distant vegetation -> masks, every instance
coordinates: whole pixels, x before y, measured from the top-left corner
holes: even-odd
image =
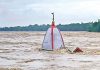
[[[74,24],[62,25],[60,24],[56,26],[62,31],[88,31],[88,29],[90,25],[90,23],[72,23]]]
[[[100,22],[98,21],[99,22],[95,22],[83,23],[75,23],[62,25],[62,24],[57,25],[58,28],[62,31],[85,31],[96,32],[100,32]],[[46,24],[41,25],[35,24],[36,25],[22,26],[10,27],[6,27],[0,28],[0,31],[45,31],[51,26],[49,24],[45,25]]]
[[[89,30],[87,31],[92,32],[100,32],[100,21],[98,19],[98,22],[91,23],[90,27],[89,25]]]
[[[49,24],[45,25],[40,25],[34,24],[36,25],[23,26],[10,27],[6,27],[0,28],[0,31],[45,31],[51,26]],[[84,23],[78,24],[80,23],[77,23],[73,24],[68,24],[64,25],[60,24],[56,26],[62,31],[87,31],[89,26],[89,23],[85,24]]]

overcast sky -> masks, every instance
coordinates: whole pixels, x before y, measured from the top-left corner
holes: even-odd
[[[0,27],[11,26],[22,26],[37,24],[51,24],[52,18],[52,17],[51,13],[54,12],[55,14],[55,23],[58,24],[65,24],[81,22],[85,22],[96,21],[99,17],[100,19],[100,0],[0,0]]]

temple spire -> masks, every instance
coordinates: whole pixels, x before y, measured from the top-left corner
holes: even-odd
[[[50,13],[53,15],[53,23],[54,21],[54,13]]]
[[[52,24],[52,25],[50,26],[55,27],[54,17],[54,13],[50,13],[53,15]]]

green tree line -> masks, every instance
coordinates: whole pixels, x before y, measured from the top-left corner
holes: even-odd
[[[45,25],[46,24],[41,25],[35,24],[36,25],[23,26],[7,27],[0,28],[0,31],[45,31],[51,26],[49,24]],[[76,23],[72,23],[74,24],[68,24],[64,25],[60,24],[56,26],[62,31],[87,31],[88,29],[89,24],[87,23],[88,24],[81,23],[83,24]]]
[[[83,23],[75,23],[62,25],[62,24],[57,25],[58,28],[62,31],[85,31],[96,32],[100,32],[100,22],[98,21],[99,22],[95,22]],[[41,25],[35,24],[33,25],[26,26],[22,26],[8,27],[4,27],[0,28],[0,31],[45,31],[51,26],[49,24],[45,25],[46,24]]]
[[[100,32],[100,21],[96,21],[98,22],[91,23],[90,27],[89,25],[89,30],[87,31],[92,32]]]

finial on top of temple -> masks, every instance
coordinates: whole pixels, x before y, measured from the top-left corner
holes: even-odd
[[[54,13],[50,13],[53,15],[52,24],[51,26],[55,27],[54,17]]]
[[[54,21],[54,13],[50,13],[53,15],[53,23]]]

